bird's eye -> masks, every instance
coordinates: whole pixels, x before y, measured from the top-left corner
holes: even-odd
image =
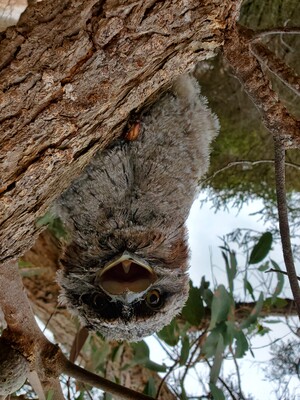
[[[98,293],[86,293],[81,296],[81,301],[87,305],[92,307],[94,306],[98,308],[104,307],[106,303],[105,300],[105,296],[102,295]]]
[[[159,309],[163,304],[161,295],[159,291],[155,289],[151,290],[146,294],[145,300],[147,305],[151,308],[155,310]]]
[[[107,302],[105,296],[102,295],[98,293],[93,293],[92,297],[92,301],[95,307],[96,306],[98,308],[103,308],[106,304]]]

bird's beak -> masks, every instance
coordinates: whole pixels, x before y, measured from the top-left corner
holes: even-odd
[[[152,268],[144,260],[133,254],[126,252],[124,252],[122,256],[106,265],[100,272],[97,277],[97,282],[108,295],[122,295],[129,292],[134,293],[144,293],[148,287],[156,281],[157,277]]]

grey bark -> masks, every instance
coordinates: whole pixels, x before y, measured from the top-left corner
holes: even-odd
[[[163,2],[153,0],[139,1],[78,1],[57,0],[41,2],[28,7],[22,15],[16,27],[10,27],[0,35],[0,127],[2,136],[0,146],[0,262],[20,256],[31,246],[40,230],[35,224],[36,219],[44,213],[55,197],[63,191],[89,161],[94,154],[122,134],[131,113],[153,99],[162,88],[166,88],[176,76],[193,67],[196,62],[213,56],[215,51],[222,45],[224,33],[228,24],[234,20],[238,1],[228,0],[203,1],[197,0],[170,0]]]

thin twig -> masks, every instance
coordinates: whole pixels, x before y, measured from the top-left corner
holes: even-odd
[[[211,175],[205,179],[200,181],[202,182],[206,182],[212,180],[216,176],[222,172],[233,167],[238,166],[246,167],[248,169],[252,168],[254,166],[262,164],[274,164],[274,160],[270,159],[271,160],[267,159],[263,160],[259,160],[253,161],[246,160],[234,161],[229,163],[223,167],[216,171]],[[285,165],[300,170],[300,165],[288,162],[286,162]]]
[[[274,272],[283,274],[288,276],[288,273],[285,271],[279,270],[272,268],[268,269],[270,270],[265,271],[265,273]],[[298,276],[297,277],[297,278],[300,282],[300,277]]]
[[[186,367],[183,375],[181,379],[181,380],[183,383],[185,379],[188,372],[188,371],[192,365],[194,357],[196,353],[199,348],[199,337],[197,337],[197,339],[193,342],[197,344],[193,350],[192,353],[189,358],[188,362],[186,363]],[[189,347],[192,348],[192,347],[193,346]]]
[[[237,377],[239,392],[240,400],[245,400],[244,396],[242,392],[241,383],[241,379],[239,367],[235,356],[231,344],[229,347],[230,352],[232,355],[234,364],[235,364],[236,373]]]
[[[300,28],[296,28],[290,27],[292,28],[286,27],[281,27],[279,28],[275,28],[265,29],[254,31],[253,38],[253,40],[264,37],[265,36],[277,34],[300,34]]]
[[[293,257],[290,236],[290,232],[288,218],[287,206],[285,188],[285,151],[284,146],[279,137],[274,137],[275,159],[275,173],[276,185],[277,203],[279,219],[279,226],[281,238],[283,255],[288,276],[291,288],[296,305],[299,318],[300,320],[300,290],[296,273]]]
[[[162,388],[164,383],[165,383],[167,379],[175,368],[178,363],[178,361],[176,361],[169,369],[169,370],[163,378],[162,378],[158,388],[157,391],[155,399],[157,400],[158,399]]]

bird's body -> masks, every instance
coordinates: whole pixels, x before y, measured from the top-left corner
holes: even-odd
[[[59,275],[59,281],[63,289],[62,296],[73,312],[80,316],[83,323],[89,328],[100,331],[104,336],[117,339],[138,340],[162,328],[180,311],[188,295],[188,252],[185,223],[192,203],[196,195],[200,176],[206,172],[209,160],[209,146],[218,129],[218,123],[206,105],[205,99],[200,96],[198,85],[194,78],[184,75],[176,81],[172,89],[140,116],[140,131],[136,139],[131,141],[121,140],[95,157],[84,172],[58,200],[55,209],[70,232],[71,240],[65,250],[62,260],[63,269]]]

